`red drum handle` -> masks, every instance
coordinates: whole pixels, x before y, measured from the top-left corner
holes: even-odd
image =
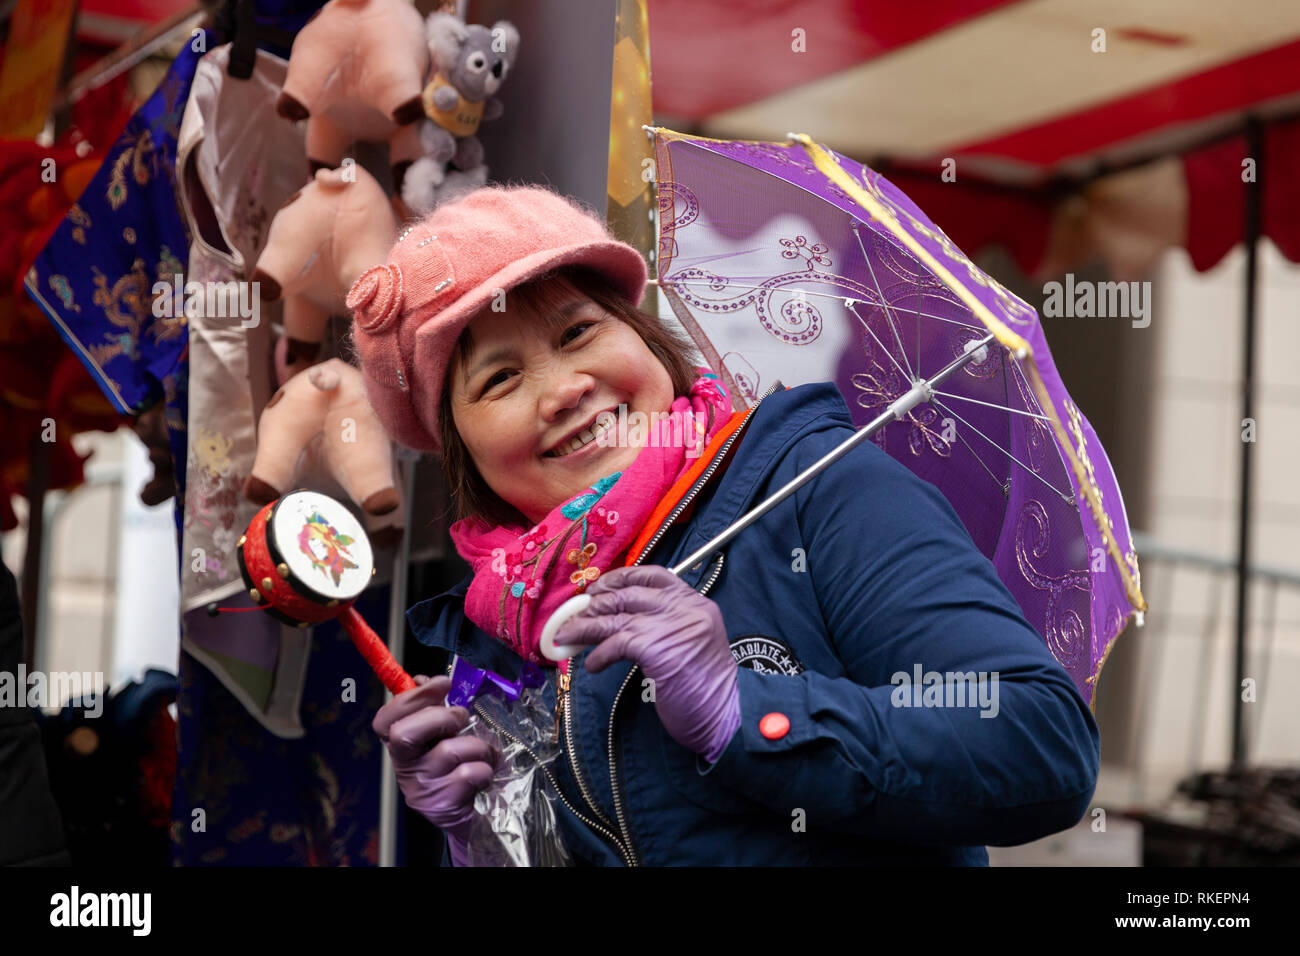
[[[374,672],[393,694],[398,694],[416,687],[415,682],[395,660],[388,648],[354,608],[349,605],[339,619],[355,645]]]

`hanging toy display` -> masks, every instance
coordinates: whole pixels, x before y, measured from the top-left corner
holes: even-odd
[[[337,619],[380,680],[394,695],[416,687],[413,679],[402,669],[378,635],[371,629],[352,605],[370,581],[375,569],[372,547],[360,522],[340,501],[315,491],[298,490],[270,502],[255,515],[237,545],[238,562],[250,596],[257,605],[281,622],[300,627]]]

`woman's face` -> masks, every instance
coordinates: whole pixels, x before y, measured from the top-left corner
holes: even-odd
[[[482,311],[470,324],[474,347],[463,369],[457,369],[450,384],[452,413],[456,429],[484,480],[495,493],[536,524],[553,509],[608,474],[628,468],[638,455],[639,446],[618,447],[609,435],[606,444],[593,440],[577,450],[569,450],[569,440],[593,425],[599,413],[626,405],[628,414],[666,412],[674,398],[670,374],[631,327],[582,294],[575,291],[558,310],[565,319],[553,330],[542,322],[523,322],[510,312]]]

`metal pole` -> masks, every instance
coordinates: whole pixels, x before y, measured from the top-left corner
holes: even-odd
[[[1254,367],[1258,241],[1260,234],[1263,179],[1265,169],[1263,124],[1253,116],[1247,123],[1247,156],[1255,161],[1255,182],[1246,182],[1245,235],[1246,258],[1242,390],[1242,420],[1253,419]],[[1251,482],[1253,441],[1242,441],[1239,475],[1240,497],[1236,600],[1235,673],[1232,748],[1232,767],[1237,770],[1244,766],[1246,754],[1242,685],[1245,678],[1245,664],[1248,609],[1248,561],[1251,539]]]
[[[164,20],[147,28],[100,60],[71,78],[64,88],[65,92],[55,98],[51,113],[65,111],[89,93],[102,86],[155,53],[181,32],[189,32],[205,15],[201,3],[195,2]]]
[[[20,605],[23,617],[23,644],[21,661],[28,667],[35,667],[36,635],[40,624],[39,615],[40,594],[45,583],[40,580],[41,556],[45,538],[44,503],[49,484],[51,451],[52,443],[43,441],[39,432],[32,436],[29,452],[29,470],[26,492],[28,504],[28,524],[22,576]]]
[[[405,509],[404,531],[395,556],[391,585],[387,643],[394,658],[401,663],[404,650],[405,618],[412,523],[415,480],[415,459],[402,457],[399,453]],[[401,805],[391,758],[386,747],[382,747],[381,759],[381,783],[379,837],[379,867],[391,867],[396,865],[396,841],[397,823]],[[392,699],[392,693],[385,691],[385,701]]]

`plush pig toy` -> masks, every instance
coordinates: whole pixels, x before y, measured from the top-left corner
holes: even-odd
[[[289,199],[276,214],[252,277],[263,300],[274,301],[285,296],[284,325],[287,353],[283,358],[288,371],[283,379],[315,363],[330,314],[348,315],[344,296],[363,271],[385,260],[396,238],[398,223],[389,200],[377,181],[359,165],[351,162],[335,170],[317,170],[313,181]]]
[[[409,0],[330,0],[294,39],[286,79],[276,105],[277,113],[291,120],[307,119],[306,150],[313,169],[337,167],[351,144],[357,140],[387,142],[397,183],[405,167],[422,153],[416,123],[424,117],[421,96],[430,64],[422,17]]]
[[[311,440],[323,432],[324,459],[329,471],[368,516],[387,515],[399,507],[400,500],[393,481],[392,448],[380,422],[368,403],[362,374],[336,357],[313,367],[282,385],[266,406],[259,421],[256,457],[243,489],[244,496],[259,505],[269,503],[290,490],[301,453]]]

